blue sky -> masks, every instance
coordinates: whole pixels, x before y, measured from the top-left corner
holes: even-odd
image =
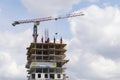
[[[0,3],[1,12],[0,16],[1,18],[1,22],[4,24],[0,24],[0,26],[4,26],[0,29],[3,31],[5,30],[5,31],[9,29],[9,30],[13,30],[10,28],[13,26],[9,25],[14,21],[17,20],[21,20],[35,18],[39,18],[38,15],[36,15],[29,12],[28,11],[24,4],[23,5],[22,0],[11,0],[13,1],[5,0],[1,0]],[[104,8],[106,3],[106,5],[109,5],[114,6],[118,6],[119,8],[120,2],[119,4],[119,0],[89,0],[91,1],[87,0],[82,0],[84,1],[81,1],[78,3],[74,5],[73,6],[71,10],[67,11],[68,13],[76,11],[84,8],[89,6],[93,4],[98,5],[100,7]],[[65,20],[61,20],[56,22],[54,21],[50,22],[46,24],[47,23],[42,23],[41,27],[44,26],[49,26],[47,25],[56,26],[56,24],[62,24],[58,27],[58,29],[61,25],[64,31],[65,30],[69,28],[65,27],[65,26],[69,26],[69,23]],[[67,35],[63,34],[66,36],[66,38],[72,38],[70,37],[71,35],[69,29],[68,31],[69,34],[65,34]],[[29,27],[27,27],[28,25],[23,25],[25,26],[27,26],[23,28],[22,26],[22,29],[26,29]],[[16,31],[20,31],[19,27],[18,29],[14,30]],[[62,10],[59,14],[63,14]],[[39,15],[41,18],[42,16]],[[29,25],[29,26],[33,26],[31,25]],[[66,14],[65,12],[64,14]],[[51,16],[50,14],[49,16]]]
[[[58,33],[58,38],[62,37],[64,38],[64,42],[68,44],[66,48],[68,49],[67,53],[66,51],[67,57],[70,61],[67,65],[68,68],[66,72],[68,73],[69,79],[67,80],[120,80],[120,68],[119,70],[120,64],[120,37],[119,39],[120,33],[120,0],[65,0],[50,0],[52,1],[42,0],[1,0],[0,3],[0,43],[0,65],[1,63],[0,70],[0,80],[19,80],[26,79],[26,69],[24,68],[26,61],[26,49],[33,40],[32,37],[32,32],[33,24],[24,24],[18,25],[15,27],[12,26],[13,21],[20,20],[31,19],[50,16],[61,15],[78,11],[82,11],[85,15],[86,16],[82,16],[68,19],[64,19],[56,21],[41,22],[38,28],[39,37],[38,40],[39,42],[41,36],[44,35],[44,29],[48,27],[51,39],[54,37],[56,32]],[[2,74],[5,72],[7,74]]]
[[[0,26],[4,26],[0,29],[3,31],[3,30],[7,30],[11,28],[10,26],[12,25],[10,25],[13,21],[17,20],[21,20],[35,18],[39,18],[37,16],[32,14],[33,13],[29,13],[27,9],[24,5],[21,0],[11,0],[13,1],[5,0],[1,0],[0,3],[1,13],[0,15],[2,23],[3,23],[5,24],[0,24]],[[67,11],[67,12],[71,12],[76,11],[83,8],[92,5],[90,4],[95,4],[101,7],[104,7],[104,3],[108,3],[106,4],[114,6],[118,5],[119,7],[119,0],[110,0],[112,1],[108,0],[101,0],[98,2],[97,0],[94,2],[94,0],[93,1],[93,2],[89,2],[89,0],[85,0],[81,1],[81,2],[74,5],[73,4],[72,10]],[[69,24],[66,20],[61,20],[56,22],[52,21],[54,22],[49,22],[48,24],[44,23],[46,24],[42,23],[42,24],[46,26],[50,24],[54,24],[52,25],[53,27],[55,23],[55,25],[57,24],[61,24],[58,28],[61,26],[64,26],[63,28],[65,28],[62,30],[66,30],[64,24],[65,25],[68,26]],[[66,34],[66,38],[68,35],[69,37],[67,38],[70,38],[70,34]],[[19,31],[19,29],[15,29],[18,31]],[[61,15],[63,12],[60,12]],[[25,26],[24,28],[22,26],[23,30],[25,27],[26,30]],[[64,14],[66,14],[65,12]],[[51,16],[50,14],[49,16]],[[40,17],[42,17],[41,15]],[[26,26],[28,25],[24,25]],[[64,22],[65,21],[65,24]]]
[[[23,27],[21,25],[18,27],[17,28],[19,29],[14,29],[11,24],[12,23],[14,22],[12,21],[19,20],[30,19],[35,18],[39,18],[37,14],[37,16],[32,14],[28,12],[26,8],[22,3],[22,1],[18,0],[8,1],[10,0],[4,0],[6,1],[2,1],[0,2],[2,11],[0,17],[1,15],[1,19],[2,23],[3,23],[5,24],[0,24],[0,26],[4,26],[1,28],[2,31],[11,30],[15,32],[18,31],[16,32],[21,32],[26,29],[31,28],[31,30],[33,26],[31,23],[30,25],[28,24]],[[69,32],[65,34],[64,35],[68,38],[72,38],[68,35],[70,35],[70,32],[66,26],[70,25],[67,23],[67,20],[61,20],[59,21],[53,21],[49,22],[41,23],[40,27],[45,26],[47,28],[53,28],[49,30],[53,31],[51,32],[55,32],[55,31],[58,32],[58,33],[60,32],[59,29],[56,29],[59,28],[61,28],[62,25],[62,29],[62,30],[66,30]],[[41,30],[40,30],[41,32],[44,28]],[[61,32],[61,36],[63,35]],[[50,25],[49,26],[49,27],[46,26]],[[57,28],[56,28],[55,27],[57,26]],[[51,16],[50,14],[49,16]],[[40,17],[42,17],[41,15]],[[44,17],[46,17],[45,15]],[[54,29],[55,28],[55,29],[54,31]]]

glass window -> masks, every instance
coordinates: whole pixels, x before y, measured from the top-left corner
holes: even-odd
[[[60,62],[58,62],[57,65],[57,67],[62,67],[62,63]]]
[[[38,74],[38,78],[41,78],[41,74]]]
[[[54,68],[50,68],[49,71],[51,73],[55,72]]]
[[[48,74],[45,74],[45,78],[48,78]]]
[[[32,74],[32,79],[35,79],[35,74]]]
[[[43,73],[48,73],[48,68],[43,68]]]
[[[36,71],[38,73],[42,73],[42,68],[37,68]]]
[[[50,74],[50,79],[54,79],[54,77],[55,79],[54,74]]]
[[[59,74],[58,73],[57,78],[61,78],[61,75]]]

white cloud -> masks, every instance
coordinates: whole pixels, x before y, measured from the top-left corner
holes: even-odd
[[[69,53],[69,54],[70,62],[68,64],[68,68],[67,72],[68,70],[69,79],[72,80],[83,80],[81,79],[90,80],[115,80],[119,79],[118,80],[120,79],[119,74],[120,76],[120,71],[119,66],[120,68],[120,62],[116,62],[110,59],[105,58],[102,56],[91,53],[88,53],[82,52],[80,56],[80,51],[79,53],[75,53],[73,52],[75,51]],[[70,56],[71,53],[72,56]]]
[[[44,0],[40,0],[34,1],[36,0],[22,0],[23,3],[28,10],[30,12],[36,15],[41,16],[46,16],[55,15],[61,13],[67,12],[71,10],[73,5],[77,4],[82,0],[70,0],[72,1],[66,0],[50,0],[52,1]]]
[[[120,43],[119,45],[120,41],[120,37],[119,39],[120,34],[118,30],[120,29],[119,25],[120,25],[119,21],[120,17],[119,13],[120,13],[119,9],[111,7],[107,7],[104,9],[102,9],[96,6],[91,6],[86,9],[85,10],[85,15],[84,17],[74,18],[72,19],[71,24],[72,25],[71,29],[73,33],[74,36],[73,43],[75,39],[77,41],[82,44],[77,46],[81,47],[79,48],[89,49],[94,51],[96,50],[98,52],[103,50],[104,51],[99,53],[104,55],[104,56],[108,53],[109,53],[109,57],[116,57],[114,56],[118,57],[119,56],[119,53],[117,53]],[[115,56],[113,53],[110,53],[114,51],[115,49],[116,54]],[[111,50],[105,51],[107,48]],[[103,47],[101,49],[101,46],[105,46]],[[116,56],[117,54],[118,56]],[[107,53],[104,53],[105,52]]]
[[[25,31],[20,33],[11,32],[11,31],[0,32],[0,38],[1,36],[0,40],[1,44],[0,42],[0,46],[10,48],[22,47],[26,46],[26,45],[29,41],[30,43],[31,38],[32,30],[29,29]],[[7,45],[8,46],[5,45],[6,43]],[[31,34],[30,35],[30,33],[31,33]],[[3,35],[4,35],[4,36],[3,37]],[[21,45],[22,44],[24,45]],[[27,43],[26,43],[26,42],[27,42]]]
[[[108,78],[108,79],[111,79],[112,77],[118,77],[118,76],[120,73],[119,74],[120,70],[119,67],[120,67],[120,63],[118,63],[110,59],[106,59],[104,57],[96,57],[96,59],[90,63],[90,67],[94,73],[95,72],[96,75],[98,75],[100,78],[103,78],[103,79],[106,78],[107,79]],[[118,74],[117,73],[118,73]],[[116,74],[117,74],[117,75]]]
[[[14,32],[9,32],[11,31],[2,32],[1,30],[0,35],[1,38],[0,39],[1,44],[0,42],[0,80],[19,80],[26,79],[26,73],[27,75],[26,71],[25,66],[26,61],[25,63],[26,59],[26,47],[29,46],[29,42],[30,43],[32,39],[31,39],[32,37],[30,33],[32,33],[32,30],[30,29],[27,30],[23,32],[17,32],[19,33]]]
[[[68,58],[70,58],[70,62],[68,64],[68,73],[70,77],[70,80],[93,80],[118,80],[120,79],[119,74],[120,76],[120,68],[119,70],[120,64],[120,41],[120,31],[119,33],[120,26],[119,28],[120,22],[120,12],[119,8],[115,7],[107,6],[104,8],[99,8],[98,6],[94,5],[93,5],[83,9],[85,10],[82,12],[86,15],[82,17],[78,17],[70,19],[71,29],[73,36],[73,37],[68,46]]]
[[[26,72],[24,68],[24,65],[18,65],[15,60],[11,57],[12,56],[8,54],[10,53],[0,52],[0,65],[1,63],[0,70],[0,80],[7,78],[8,79],[9,77],[9,80],[23,79],[25,78],[25,74]]]

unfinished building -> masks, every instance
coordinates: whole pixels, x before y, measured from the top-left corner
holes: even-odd
[[[38,43],[35,42],[31,43],[29,47],[27,49],[27,62],[26,66],[28,73],[28,80],[66,80],[66,76],[67,77],[65,73],[65,71],[66,67],[64,66],[66,62],[67,64],[68,60],[65,60],[66,55],[65,54],[66,51],[65,46],[67,45],[62,43],[62,37],[59,42],[60,43],[56,42],[56,40],[54,37],[53,42],[50,42],[48,37],[48,39],[44,41],[42,37],[41,39],[41,42],[40,43],[36,42]]]

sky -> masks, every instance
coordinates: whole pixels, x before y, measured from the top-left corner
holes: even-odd
[[[68,43],[66,48],[67,50],[66,54],[69,61],[66,65],[67,69],[66,72],[69,77],[68,80],[120,80],[120,25],[120,0],[0,0],[0,80],[23,80],[27,79],[27,73],[25,68],[26,60],[26,51],[27,53],[26,47],[28,47],[33,40],[32,35],[32,31],[33,25],[32,23],[28,24],[24,24],[18,25],[15,28],[11,25],[14,21],[19,20],[24,20],[29,19],[40,18],[50,16],[63,15],[69,13],[78,12],[82,12],[86,15],[77,17],[55,21],[41,22],[38,28],[39,38],[38,36],[38,41],[39,43],[40,39],[44,34],[44,29],[48,28],[51,41],[55,35],[55,33],[59,33],[56,37],[59,39],[62,36],[64,40],[64,43]]]

